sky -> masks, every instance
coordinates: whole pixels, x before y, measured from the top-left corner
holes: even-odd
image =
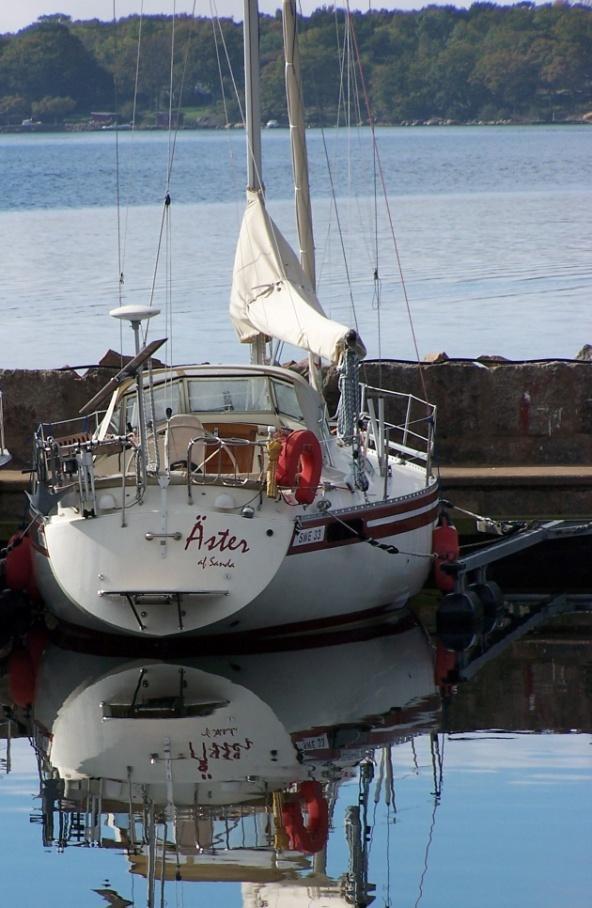
[[[14,32],[34,22],[39,16],[59,12],[69,15],[74,19],[95,19],[112,20],[114,11],[117,17],[140,13],[142,0],[18,0],[0,0],[0,33]],[[232,15],[237,19],[242,18],[242,0],[196,0],[195,5],[196,14],[210,16],[213,4],[219,16]],[[428,5],[429,0],[350,0],[351,9],[385,8],[416,9]],[[143,9],[145,14],[162,13],[171,13],[175,4],[178,13],[192,12],[194,0],[143,0]],[[317,7],[330,4],[330,0],[300,0],[303,13],[308,14]],[[281,4],[281,0],[260,0],[260,10],[269,13],[275,11]],[[470,6],[471,0],[453,0],[453,4],[458,7]],[[343,1],[334,0],[333,5],[345,5]],[[445,0],[440,0],[440,5],[445,5]]]

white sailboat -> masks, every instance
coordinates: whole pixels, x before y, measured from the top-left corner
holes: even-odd
[[[130,321],[136,338],[136,356],[81,412],[85,420],[41,426],[36,439],[37,463],[31,502],[34,518],[34,560],[36,580],[46,604],[61,620],[90,629],[149,637],[303,630],[352,622],[403,604],[423,586],[431,564],[432,534],[438,514],[437,482],[431,468],[436,409],[424,400],[359,383],[359,366],[366,350],[357,332],[326,317],[315,292],[314,253],[292,4],[285,3],[287,80],[301,255],[299,260],[271,219],[265,205],[262,177],[258,73],[258,14],[254,1],[245,3],[245,39],[248,172],[247,204],[235,258],[230,314],[240,341],[252,345],[250,365],[199,365],[149,369],[150,358],[164,341],[154,341],[141,349],[140,330],[157,311],[151,307],[123,306],[110,314]],[[323,359],[339,366],[341,397],[336,423],[330,423],[319,387],[319,364]],[[272,339],[302,347],[310,356],[310,381],[270,360]],[[106,413],[98,410],[108,400]]]

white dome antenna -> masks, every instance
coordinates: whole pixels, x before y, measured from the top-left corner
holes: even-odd
[[[135,350],[136,356],[140,351],[139,329],[142,321],[151,319],[160,313],[160,309],[152,307],[132,304],[129,304],[110,310],[110,315],[115,318],[122,320],[129,320],[134,333],[135,343]]]

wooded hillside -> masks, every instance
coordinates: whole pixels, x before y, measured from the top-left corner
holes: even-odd
[[[547,122],[578,118],[592,110],[592,9],[584,5],[519,3],[511,8],[476,2],[470,9],[431,6],[419,11],[374,11],[352,14],[348,22],[344,11],[326,7],[299,21],[305,100],[310,123],[342,123],[347,106],[355,122],[367,122],[370,115],[380,124],[433,120]],[[131,121],[135,109],[137,125],[155,125],[168,117],[169,106],[182,112],[185,125],[220,125],[241,120],[228,62],[240,89],[242,85],[242,25],[227,18],[214,23],[205,18],[155,16],[126,18],[116,22],[74,21],[60,14],[46,17],[16,34],[0,35],[0,125],[17,125],[27,118],[46,123],[88,122],[92,111],[114,112],[121,123]],[[261,18],[262,118],[285,122],[281,20],[278,14]],[[174,75],[171,96],[170,63],[174,45]]]

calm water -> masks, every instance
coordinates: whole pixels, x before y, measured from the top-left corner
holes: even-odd
[[[116,206],[115,137],[112,133],[0,136],[0,199],[2,368],[94,364],[108,347],[121,348],[119,328],[107,315],[119,302],[118,275],[125,274],[121,302],[147,302],[154,284],[154,300],[164,313],[152,326],[154,336],[170,335],[169,361],[247,360],[247,351],[236,343],[226,314],[235,244],[243,208],[244,133],[235,131],[181,133],[173,153],[171,225],[160,243],[161,201],[165,195],[167,163],[172,150],[166,134],[119,135],[119,220]],[[590,212],[592,208],[592,130],[582,126],[545,127],[380,129],[379,148],[420,354],[442,349],[453,357],[497,353],[512,358],[573,357],[591,337],[589,306],[592,271],[590,251]],[[371,355],[415,358],[385,207],[378,210],[380,308],[373,295],[374,250],[373,167],[367,132],[310,131],[308,135],[313,193],[320,297],[329,314],[351,324],[355,314]],[[286,234],[294,237],[287,130],[264,133],[264,167],[270,210]],[[337,220],[328,190],[326,156],[330,159],[339,202]],[[345,247],[349,284],[341,247]]]
[[[167,659],[77,653],[49,645],[36,661],[32,709],[14,708],[10,751],[0,740],[0,865],[3,870],[3,904],[33,906],[168,905],[246,908],[342,908],[365,905],[435,908],[588,906],[592,876],[588,852],[592,827],[592,714],[589,637],[576,632],[517,644],[454,689],[434,684],[433,649],[421,630],[405,620],[378,639],[289,653]],[[313,795],[320,820],[308,837],[289,839],[288,784],[316,780]],[[18,698],[26,700],[27,677],[13,669]],[[149,874],[150,842],[154,842],[154,878]],[[274,791],[284,791],[284,801],[274,808]],[[5,674],[3,684],[5,703],[11,699]],[[322,823],[323,808],[329,817],[328,829]]]

